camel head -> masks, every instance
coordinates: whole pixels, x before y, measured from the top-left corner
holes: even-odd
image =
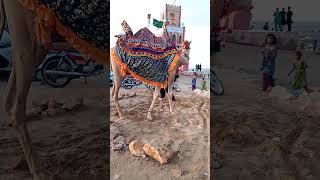
[[[191,41],[184,41],[182,45],[182,50],[181,54],[180,63],[181,65],[188,64],[189,62],[190,56],[189,58],[189,53],[191,48],[190,47]]]

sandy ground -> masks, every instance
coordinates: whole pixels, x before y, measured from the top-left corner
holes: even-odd
[[[106,102],[106,82],[102,79],[89,79],[86,86],[83,80],[74,80],[66,87],[62,89],[56,89],[41,85],[39,82],[34,82],[31,88],[27,104],[30,111],[31,101],[35,99],[63,98],[71,96],[84,97],[84,106],[78,110],[73,112],[59,113],[52,117],[44,117],[28,120],[27,124],[35,149],[40,155],[43,167],[55,173],[59,174],[61,179],[91,179],[106,179],[106,164],[107,160],[106,147],[106,135],[107,131],[106,124],[106,109],[108,108]],[[7,115],[1,105],[0,112],[0,130],[1,134],[0,141],[0,179],[9,180],[32,179],[28,170],[23,154],[22,149],[17,141],[14,129],[11,125]],[[2,98],[6,84],[6,79],[1,79],[0,84],[0,93]]]
[[[225,96],[213,97],[214,102],[213,111],[211,115],[213,119],[213,141],[214,145],[213,156],[222,164],[222,168],[214,170],[214,177],[218,180],[232,180],[236,179],[243,180],[257,179],[264,180],[280,180],[288,179],[296,180],[301,179],[312,180],[320,179],[320,168],[319,164],[320,154],[320,144],[319,117],[313,116],[305,112],[297,111],[297,106],[288,104],[285,106],[277,100],[269,97],[268,94],[261,91],[261,75],[257,72],[262,58],[257,48],[253,47],[227,44],[227,48],[222,50],[220,54],[214,57],[215,71],[223,82],[225,89]],[[288,80],[286,74],[291,66],[292,59],[291,52],[285,51],[280,51],[276,69],[277,84],[288,85]],[[306,59],[311,67],[308,73],[311,84],[315,86],[319,86],[319,75],[317,70],[320,64],[316,55],[306,54]]]
[[[226,44],[226,48],[222,49],[223,53],[219,53],[214,60],[214,66],[217,66],[222,63],[224,67],[232,69],[239,72],[245,72],[249,74],[260,74],[259,69],[261,65],[262,61],[262,54],[260,53],[261,47],[248,46],[232,44]],[[278,55],[276,61],[276,71],[275,76],[277,84],[285,85],[288,83],[288,79],[287,74],[292,69],[292,65],[295,60],[295,52],[291,51],[282,51],[278,51]],[[307,62],[308,66],[307,73],[307,77],[310,85],[315,86],[320,86],[319,70],[320,64],[320,55],[318,54],[303,51],[303,59]]]
[[[208,136],[209,112],[209,96],[199,96],[195,93],[191,93],[191,78],[180,76],[179,81],[181,92],[175,94],[177,100],[175,104],[176,114],[170,115],[167,98],[163,100],[162,107],[157,103],[155,108],[153,121],[146,121],[147,109],[150,105],[152,96],[143,86],[129,90],[128,93],[137,92],[137,97],[121,100],[120,104],[124,111],[126,118],[122,120],[115,116],[111,116],[111,125],[119,128],[128,141],[135,139],[147,140],[160,137],[182,142],[179,154],[175,156],[165,165],[161,165],[150,157],[143,158],[135,157],[127,149],[119,152],[111,152],[110,179],[142,179],[208,179],[208,170],[209,140]],[[82,79],[72,81],[66,88],[56,89],[42,85],[38,82],[33,82],[27,102],[27,111],[31,110],[31,101],[35,99],[66,98],[71,96],[84,97],[84,106],[76,111],[59,113],[51,117],[29,118],[28,127],[35,149],[40,155],[43,167],[54,173],[58,173],[61,179],[109,179],[106,171],[108,158],[106,148],[107,139],[109,134],[106,125],[108,103],[107,105],[105,80],[100,78],[89,78],[87,86]],[[22,150],[17,140],[14,129],[11,125],[7,115],[1,105],[0,114],[0,126],[1,130],[0,145],[0,179],[31,179]],[[7,81],[1,78],[0,85],[0,94],[3,95]],[[111,100],[111,113],[114,113],[114,105]],[[120,94],[127,90],[121,89]],[[179,171],[183,173],[179,175]]]
[[[133,156],[129,150],[123,150],[119,152],[115,151],[111,151],[111,179],[130,179],[135,180],[156,179],[208,179],[208,167],[209,143],[208,130],[210,116],[209,115],[209,97],[201,96],[191,92],[191,81],[190,77],[182,76],[177,80],[182,92],[175,92],[176,101],[174,105],[176,112],[174,115],[170,115],[168,102],[167,98],[156,103],[154,111],[154,119],[151,121],[146,118],[148,109],[152,100],[152,94],[140,88],[135,88],[126,92],[130,93],[137,92],[137,96],[127,99],[120,100],[120,104],[125,114],[124,120],[120,120],[118,116],[111,116],[111,126],[115,126],[119,128],[128,141],[139,139],[147,142],[152,139],[161,137],[166,139],[170,139],[183,142],[178,155],[174,156],[167,164],[161,165],[155,160],[150,157],[143,158]],[[111,105],[111,111],[112,115],[116,111],[113,102]],[[122,89],[120,93],[125,93],[126,91]],[[182,172],[182,175],[176,172]]]

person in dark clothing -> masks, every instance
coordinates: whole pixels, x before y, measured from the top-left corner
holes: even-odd
[[[286,24],[286,14],[287,14],[285,10],[285,9],[284,7],[280,13],[281,19],[281,26],[285,26]],[[283,29],[282,27],[281,29]]]
[[[291,30],[291,26],[293,21],[292,20],[293,12],[291,11],[291,7],[288,7],[287,18],[287,23],[289,33]]]
[[[263,27],[264,30],[267,31],[269,30],[269,25],[267,21]]]
[[[201,71],[202,67],[201,63],[200,65],[199,63],[199,71]]]
[[[313,52],[316,52],[317,48],[318,40],[314,40],[313,43]]]

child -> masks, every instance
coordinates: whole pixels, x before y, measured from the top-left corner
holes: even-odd
[[[193,92],[196,88],[196,79],[197,77],[195,72],[193,72],[192,79],[192,90]]]
[[[203,90],[207,91],[206,86],[206,82],[204,77],[203,76],[202,81],[200,86],[200,90],[203,91]]]
[[[288,74],[289,77],[291,73],[294,72],[294,76],[292,82],[291,81],[292,88],[294,91],[297,90],[304,88],[307,93],[311,93],[313,90],[309,89],[307,85],[306,76],[306,70],[307,66],[305,62],[305,61],[302,60],[302,55],[301,51],[296,51],[296,62],[293,64],[293,68]]]
[[[262,90],[265,91],[270,91],[273,86],[274,88],[274,82],[275,64],[275,60],[277,55],[276,42],[276,37],[272,34],[268,34],[265,40],[265,45],[262,51],[261,51],[263,55],[263,61],[261,69],[263,76],[263,86]]]

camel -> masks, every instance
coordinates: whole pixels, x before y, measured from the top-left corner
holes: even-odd
[[[174,111],[172,99],[172,87],[175,76],[178,69],[181,65],[188,63],[189,59],[189,54],[191,41],[184,41],[183,44],[181,53],[179,57],[178,62],[174,69],[172,71],[168,71],[167,79],[167,84],[168,90],[167,95],[169,103],[170,112],[174,115]],[[121,72],[121,66],[116,62],[112,56],[110,58],[111,67],[114,74],[114,86],[113,86],[111,95],[112,95],[115,105],[118,116],[119,115],[120,119],[123,119],[124,117],[119,104],[118,96],[121,84],[124,78],[123,74]],[[153,93],[153,98],[147,114],[147,119],[151,120],[153,119],[152,114],[152,112],[154,108],[156,100],[159,98],[160,94],[160,87],[156,86],[155,90]]]
[[[8,114],[16,131],[18,140],[23,149],[29,169],[33,179],[38,180],[48,179],[51,175],[43,169],[40,169],[41,165],[38,157],[34,151],[32,145],[28,130],[26,126],[26,102],[32,79],[32,76],[38,66],[45,57],[47,53],[46,45],[42,38],[48,38],[42,30],[39,34],[39,30],[37,27],[43,28],[43,24],[38,23],[42,20],[53,20],[51,19],[45,19],[47,14],[44,15],[40,20],[36,13],[42,13],[43,7],[37,9],[37,12],[34,9],[38,6],[34,6],[36,1],[20,0],[0,0],[0,38],[7,23],[12,40],[12,60],[13,64],[12,71],[9,78],[7,87],[4,96],[4,101],[5,110]],[[108,61],[108,53],[98,48],[91,48],[89,43],[86,42],[73,37],[73,41],[69,36],[63,36],[69,44],[84,54],[90,56],[97,61]],[[70,33],[67,29],[60,28],[59,35]],[[55,27],[59,25],[56,20]],[[85,53],[88,49],[92,51]],[[83,48],[85,46],[90,48]],[[41,34],[41,37],[37,35]]]

